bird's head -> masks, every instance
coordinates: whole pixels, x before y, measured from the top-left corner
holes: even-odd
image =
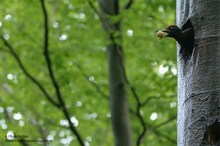
[[[157,37],[159,37],[161,39],[165,37],[169,37],[176,38],[180,35],[181,35],[181,30],[175,25],[171,25],[167,27],[167,28],[160,30],[156,32]]]

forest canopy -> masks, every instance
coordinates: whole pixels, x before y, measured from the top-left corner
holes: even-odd
[[[102,24],[99,16],[89,3],[89,1],[93,3],[97,11],[99,11],[97,1],[91,0],[84,1],[82,0],[45,0],[48,19],[48,53],[51,62],[53,74],[63,99],[56,98],[57,94],[57,90],[50,73],[48,69],[48,63],[45,57],[45,21],[40,0],[1,0],[0,5],[0,113],[0,135],[3,140],[0,145],[25,145],[21,142],[6,143],[7,136],[8,132],[26,136],[30,139],[42,139],[53,140],[49,144],[54,146],[62,144],[65,145],[78,145],[77,136],[72,133],[68,121],[63,113],[66,110],[60,110],[59,105],[54,104],[63,101],[73,126],[79,133],[86,146],[110,146],[114,144],[111,121],[111,116],[109,106],[109,89],[107,55],[106,45],[110,42],[106,42],[106,34],[102,27]],[[155,35],[155,31],[175,23],[175,1],[171,0],[153,0],[145,1],[143,0],[135,1],[129,9],[122,8],[128,2],[124,0],[120,3],[121,10],[120,15],[111,18],[112,22],[122,18],[121,24],[125,62],[125,67],[128,79],[136,91],[142,104],[140,111],[141,115],[144,119],[147,129],[146,134],[142,140],[141,145],[150,145],[159,146],[163,145],[176,146],[177,80],[176,78],[177,74],[175,41],[170,39],[165,40],[159,40]],[[127,89],[128,94],[130,121],[132,128],[133,141],[136,141],[142,130],[140,122],[135,113],[137,104],[130,90]],[[39,145],[39,142],[34,142],[29,145]],[[38,82],[44,89],[40,89]],[[32,77],[28,76],[25,71]]]

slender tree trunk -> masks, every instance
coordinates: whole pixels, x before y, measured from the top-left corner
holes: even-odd
[[[119,19],[117,22],[111,22],[111,19],[117,17],[119,13],[119,1],[117,0],[100,0],[99,2],[101,9],[101,13],[103,25],[108,37],[107,36],[107,41],[109,45],[107,45],[108,55],[109,74],[110,90],[110,99],[111,113],[112,123],[115,141],[115,146],[132,146],[131,129],[129,121],[128,106],[127,96],[125,87],[126,87],[124,61],[122,43],[121,24]]]
[[[220,146],[220,0],[177,0],[177,25],[184,28],[193,26],[195,34],[194,38],[195,42],[195,46],[191,58],[185,62],[182,58],[181,54],[178,53],[178,146]]]

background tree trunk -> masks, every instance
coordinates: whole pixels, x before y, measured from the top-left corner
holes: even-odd
[[[187,27],[191,25],[190,20],[194,28],[195,34],[194,38],[195,42],[195,46],[191,58],[186,63],[182,60],[182,56],[178,53],[178,101],[178,146],[190,146],[219,145],[220,141],[220,71],[220,0],[206,0],[208,1],[200,0],[195,1],[187,0],[177,0],[177,25]]]
[[[101,13],[103,25],[105,30],[106,30],[108,38],[107,37],[107,42],[109,42],[109,45],[107,45],[108,56],[109,70],[110,93],[110,97],[111,115],[112,123],[114,134],[115,142],[115,146],[132,146],[131,129],[129,121],[128,107],[126,90],[125,87],[126,87],[125,72],[123,54],[122,41],[122,37],[120,25],[120,20],[114,21],[116,20],[112,21],[111,22],[112,18],[118,18],[119,12],[119,1],[117,0],[100,0],[99,2],[101,9]]]

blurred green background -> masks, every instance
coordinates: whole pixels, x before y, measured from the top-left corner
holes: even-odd
[[[114,142],[111,124],[108,94],[109,94],[107,57],[106,46],[106,37],[100,20],[86,0],[46,0],[46,6],[49,18],[49,28],[50,32],[49,43],[49,51],[53,66],[55,76],[59,84],[72,121],[85,142],[86,146],[113,146]],[[147,128],[147,133],[142,142],[141,146],[176,146],[176,140],[177,84],[176,50],[175,45],[175,41],[170,39],[160,40],[155,36],[155,31],[175,23],[175,0],[139,0],[134,2],[130,9],[122,11],[123,19],[121,27],[123,32],[123,44],[125,56],[126,71],[130,82],[134,87],[139,96],[142,103],[145,103],[140,110],[146,122]],[[29,139],[37,139],[44,138],[53,140],[53,142],[43,144],[54,146],[67,145],[74,146],[79,145],[75,137],[70,131],[68,127],[68,123],[61,112],[50,103],[36,85],[24,75],[18,64],[5,45],[0,39],[0,133],[0,145],[5,146],[18,146],[23,144],[19,142],[5,142],[7,134],[11,132],[15,134],[28,136]],[[56,100],[54,88],[51,83],[43,53],[43,44],[44,28],[42,8],[39,0],[1,0],[0,5],[0,35],[4,37],[13,47],[26,68],[46,89],[52,97]],[[128,89],[128,95],[130,111],[130,122],[132,125],[132,133],[134,143],[140,133],[142,128],[138,119],[132,112],[136,107],[136,101]],[[29,145],[43,145],[42,143],[33,142]],[[127,1],[121,0],[121,8]],[[93,1],[95,6],[98,8],[97,2]]]

